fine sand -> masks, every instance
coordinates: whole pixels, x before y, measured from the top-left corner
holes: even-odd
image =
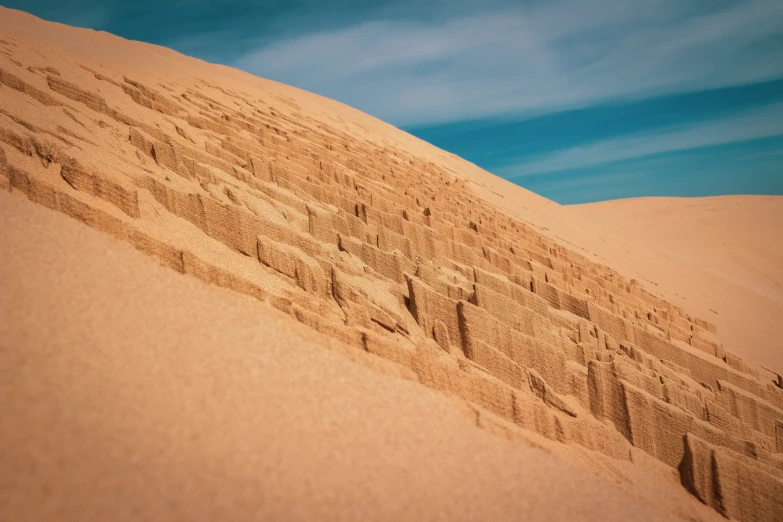
[[[718,520],[721,515],[743,521],[783,520],[783,384],[777,352],[780,250],[758,229],[742,234],[775,209],[743,217],[724,214],[709,234],[696,224],[703,214],[682,214],[661,231],[623,229],[547,200],[350,107],[307,92],[110,34],[47,23],[24,13],[0,8],[0,405],[0,513],[11,520],[376,519],[413,520]],[[679,221],[691,221],[701,249],[719,249],[709,261],[688,242],[673,243]]]
[[[618,487],[567,464],[553,454],[497,438],[475,427],[447,398],[420,385],[372,371],[320,346],[317,338],[301,336],[299,323],[252,299],[235,295],[163,268],[136,250],[62,215],[7,194],[0,194],[0,249],[15,253],[0,264],[0,394],[4,405],[0,423],[0,507],[6,520],[631,520],[669,520],[675,501],[632,497]],[[676,479],[662,478],[661,489]]]
[[[607,241],[626,246],[626,252],[614,250],[611,266],[625,266],[630,277],[646,277],[650,282],[647,287],[669,300],[715,323],[726,346],[740,354],[779,373],[783,373],[783,238],[783,196],[724,196],[704,198],[638,198],[571,206],[567,208],[577,220],[589,219],[599,223],[608,234]]]

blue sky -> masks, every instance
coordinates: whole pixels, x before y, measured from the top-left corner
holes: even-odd
[[[650,195],[695,196],[737,193],[783,194],[783,0],[663,0],[561,0],[514,2],[501,0],[303,1],[64,0],[0,1],[3,5],[23,9],[46,19],[104,30],[129,38],[170,46],[181,52],[311,90],[364,110],[531,190],[564,204]]]

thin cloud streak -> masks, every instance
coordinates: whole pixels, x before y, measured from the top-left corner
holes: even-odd
[[[783,77],[783,49],[779,27],[783,26],[783,2],[752,0],[718,11],[692,11],[692,3],[663,0],[639,6],[632,2],[605,0],[587,3],[565,0],[433,22],[397,21],[372,21],[338,30],[302,35],[249,52],[233,64],[247,71],[333,97],[401,126],[513,114],[538,113],[586,106],[608,100],[627,99],[743,84]]]
[[[498,169],[496,173],[513,180],[535,174],[581,168],[657,154],[728,144],[775,136],[783,135],[783,103],[776,103],[738,115],[688,126],[641,133],[626,137],[608,140],[581,147],[576,147]]]

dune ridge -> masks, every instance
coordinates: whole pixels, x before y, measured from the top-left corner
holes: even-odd
[[[697,519],[719,514],[742,520],[777,520],[783,516],[783,394],[781,378],[724,348],[714,324],[650,293],[642,284],[590,259],[574,242],[558,240],[546,225],[572,220],[562,207],[516,187],[507,199],[502,183],[480,169],[355,110],[303,91],[185,57],[166,49],[44,22],[23,13],[0,10],[0,187],[127,243],[173,271],[254,299],[286,315],[320,337],[312,342],[334,349],[363,365],[450,396],[475,426],[500,437],[553,452],[577,466],[587,459],[629,467],[641,476],[656,477],[673,498],[670,515]],[[24,469],[25,450],[3,439],[3,453],[20,453],[16,466]],[[703,511],[695,498],[715,510]]]

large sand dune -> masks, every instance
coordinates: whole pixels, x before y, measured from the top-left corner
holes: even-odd
[[[625,240],[623,235],[503,180],[356,110],[306,92],[111,35],[48,23],[4,8],[0,13],[0,169],[2,240],[0,348],[0,510],[6,518],[23,520],[188,519],[587,519],[780,520],[783,514],[783,382],[725,345],[713,318],[653,294],[635,273],[602,264]]]
[[[584,464],[598,463],[613,471],[600,480],[563,462],[544,440],[521,445],[503,440],[475,427],[447,398],[413,382],[374,371],[323,348],[319,335],[301,331],[297,322],[253,299],[239,297],[162,267],[130,247],[55,212],[0,193],[0,244],[4,252],[15,252],[1,265],[0,388],[4,404],[1,427],[3,450],[0,456],[3,519],[12,520],[317,520],[517,520],[521,517],[545,520],[668,519],[667,507],[685,515],[700,513],[692,506],[680,511],[676,494],[664,500],[664,508],[654,496],[630,495],[612,481],[633,477],[630,463],[595,457]],[[674,479],[662,472],[657,487],[670,487]]]

